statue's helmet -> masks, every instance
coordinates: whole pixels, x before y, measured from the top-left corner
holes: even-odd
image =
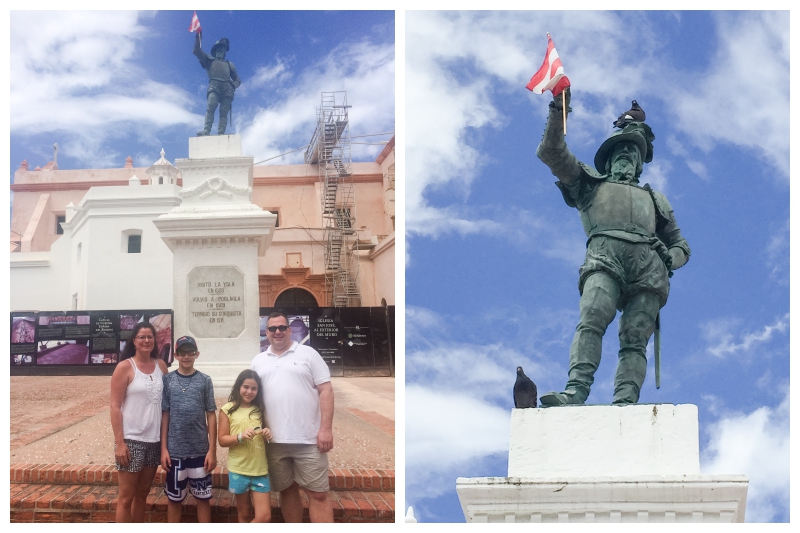
[[[214,44],[211,49],[211,55],[215,57],[217,48],[224,47],[226,54],[230,48],[229,40],[223,37]]]
[[[594,161],[595,168],[603,175],[608,171],[606,165],[615,145],[620,142],[627,141],[631,141],[635,143],[639,150],[642,159],[641,163],[648,163],[652,161],[653,157],[653,146],[652,142],[655,138],[650,127],[643,122],[631,122],[622,129],[614,133],[602,143],[595,156]]]

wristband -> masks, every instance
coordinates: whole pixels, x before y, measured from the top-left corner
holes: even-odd
[[[237,439],[240,444],[242,441],[242,435],[240,432],[237,436]]]

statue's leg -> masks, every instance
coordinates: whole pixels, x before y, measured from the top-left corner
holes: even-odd
[[[605,272],[598,271],[591,274],[585,281],[580,301],[580,318],[570,350],[570,363],[566,388],[563,393],[549,393],[541,397],[542,405],[577,404],[584,404],[589,395],[595,373],[601,360],[602,338],[608,326],[616,314],[616,306],[620,292],[617,282]]]
[[[641,387],[645,378],[647,362],[646,357],[646,347],[649,339],[653,333],[656,318],[660,308],[659,296],[655,292],[645,291],[630,295],[623,309],[619,324],[619,335],[620,343],[619,360],[615,379],[614,404],[632,404],[638,402]]]
[[[570,360],[569,379],[567,389],[576,389],[584,402],[588,396],[593,380],[601,359],[602,339],[608,326],[616,314],[616,305],[619,298],[619,286],[609,275],[603,272],[597,272],[588,277],[585,283],[580,301],[580,318],[573,340],[570,352]]]
[[[213,124],[214,116],[218,103],[219,98],[216,92],[208,92],[208,101],[205,119],[204,129],[200,132],[198,132],[198,136],[209,135]]]
[[[220,102],[220,107],[218,127],[218,134],[223,135],[225,134],[228,122],[228,118],[231,108],[232,101],[227,98],[222,98]]]

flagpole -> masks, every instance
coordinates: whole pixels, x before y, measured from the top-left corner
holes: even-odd
[[[567,104],[565,100],[565,89],[561,92],[562,98],[562,110],[563,124],[564,136],[566,136],[567,132],[567,127],[566,110]]]

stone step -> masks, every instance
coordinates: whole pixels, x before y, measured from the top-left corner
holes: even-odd
[[[10,482],[32,484],[66,484],[117,485],[117,471],[113,465],[27,464],[12,464],[10,468]],[[395,471],[389,470],[330,468],[328,473],[331,490],[394,491],[395,484]],[[218,466],[212,473],[212,485],[226,490],[228,486],[228,472],[226,468]],[[152,486],[163,486],[166,479],[166,472],[159,466]]]
[[[115,518],[117,491],[115,467],[106,465],[11,465],[10,514],[11,522],[113,522]],[[394,471],[332,468],[329,472],[330,491],[329,496],[333,505],[335,522],[394,522]],[[234,495],[227,491],[227,470],[218,466],[212,474],[214,488],[212,492],[212,522],[237,522],[237,516]],[[147,500],[146,522],[166,522],[167,499],[163,490],[165,473],[160,467]],[[190,495],[184,503],[182,522],[196,522],[196,502]],[[272,522],[282,522],[278,494],[272,493]],[[304,508],[304,521],[308,521],[308,501],[301,491]]]

